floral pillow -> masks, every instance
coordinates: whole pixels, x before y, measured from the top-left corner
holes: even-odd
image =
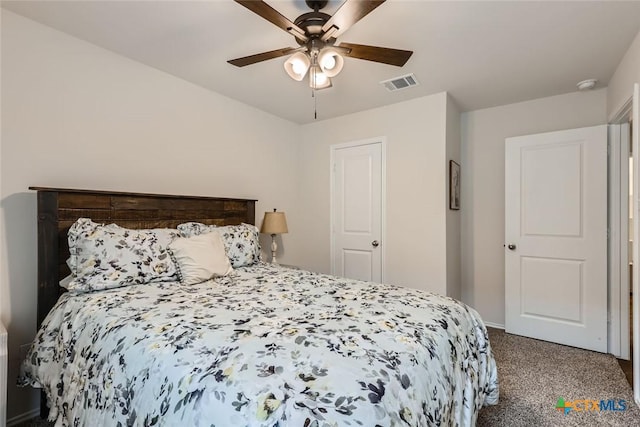
[[[169,243],[179,235],[178,230],[166,229],[147,229],[135,230],[123,228],[115,224],[104,225],[96,223],[87,218],[80,218],[71,227],[68,233],[70,256],[68,263],[74,278],[68,285],[68,290],[77,293],[155,282],[177,281],[176,268],[167,250]]]
[[[191,237],[199,235],[204,234],[217,229],[217,225],[207,225],[202,223],[194,222],[187,222],[177,226],[178,231],[182,237]]]
[[[253,225],[245,224],[217,227],[214,225],[208,225],[192,222],[178,225],[178,229],[183,237],[189,237],[210,232],[214,230],[220,234],[224,243],[226,253],[230,260],[231,264],[234,268],[251,265],[260,261],[261,251],[259,240],[259,230]]]

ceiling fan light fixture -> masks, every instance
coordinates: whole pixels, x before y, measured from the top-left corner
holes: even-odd
[[[344,60],[342,56],[334,49],[330,48],[325,48],[320,51],[318,58],[318,63],[320,67],[322,72],[328,76],[326,77],[334,77],[340,73],[344,65]]]
[[[226,61],[231,65],[242,67],[273,59],[291,55],[284,63],[285,72],[296,81],[302,81],[309,73],[309,84],[312,89],[312,96],[316,90],[332,87],[331,79],[340,73],[344,65],[344,56],[348,57],[402,67],[412,55],[412,51],[341,42],[336,46],[339,37],[353,25],[358,22],[383,3],[386,0],[345,0],[333,15],[319,11],[328,4],[328,0],[306,0],[305,3],[314,11],[301,14],[293,22],[262,0],[234,0],[239,4],[293,36],[298,44],[298,48],[286,47]]]
[[[302,81],[306,74],[309,69],[311,62],[309,57],[305,53],[301,52],[298,52],[291,56],[285,61],[284,66],[285,70],[289,76],[293,79],[297,81]]]

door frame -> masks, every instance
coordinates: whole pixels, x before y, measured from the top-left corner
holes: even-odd
[[[630,102],[625,110],[613,124],[609,124],[608,132],[609,192],[608,226],[609,230],[608,291],[608,321],[608,352],[621,359],[630,360],[629,331],[629,293],[630,289],[629,278],[628,249],[628,221],[629,201],[628,197],[629,167],[629,152],[631,144],[629,137],[629,127],[628,120],[631,109]]]
[[[640,281],[638,275],[640,271],[638,264],[640,260],[639,252],[640,248],[639,212],[640,180],[640,154],[639,131],[640,125],[639,121],[640,113],[639,85],[635,82],[629,97],[618,111],[611,116],[609,123],[614,124],[619,124],[633,119],[632,129],[633,133],[631,142],[634,173],[633,179],[634,193],[632,202],[634,215],[633,220],[633,244],[632,248],[633,264],[632,274],[633,278],[631,287],[634,295],[640,295]],[[635,403],[640,406],[640,350],[640,298],[634,298],[632,310],[633,340],[633,354],[632,361],[634,374],[633,383],[633,392]],[[629,305],[629,294],[620,296],[620,302]],[[610,212],[619,213],[621,206],[619,204],[611,206]],[[620,313],[611,312],[611,319],[617,316],[620,322],[626,321],[620,318]],[[618,258],[612,261],[618,266],[622,261]],[[614,167],[619,168],[619,164],[613,163]]]
[[[639,204],[638,191],[634,191],[633,204],[634,210],[633,263],[633,281],[632,285],[633,293],[637,297],[633,299],[633,369],[635,373],[633,380],[634,401],[640,406],[640,302],[638,296],[640,293],[640,278],[638,277],[639,267],[638,263],[640,259],[639,253],[640,247],[639,215]],[[640,188],[640,182],[638,170],[640,153],[640,87],[638,83],[634,84],[632,99],[632,140],[634,175],[634,190]]]
[[[335,160],[336,151],[340,149],[369,145],[380,144],[381,150],[381,215],[380,219],[381,223],[381,239],[382,243],[381,248],[381,283],[385,283],[386,235],[386,152],[387,138],[383,136],[341,143],[334,144],[329,147],[330,151],[330,162],[329,166],[330,186],[329,200],[330,218],[329,236],[330,246],[330,268],[331,274],[335,275],[335,236],[334,229],[335,225],[334,210]]]

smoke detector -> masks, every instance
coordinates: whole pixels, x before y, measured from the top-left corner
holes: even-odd
[[[589,90],[593,89],[595,86],[598,80],[596,79],[589,79],[581,81],[580,81],[577,85],[578,90],[582,91]]]

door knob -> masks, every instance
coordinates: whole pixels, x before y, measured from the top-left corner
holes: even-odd
[[[516,249],[516,245],[514,244],[508,244],[507,248],[510,250],[512,250],[512,251]]]
[[[379,246],[379,242],[377,240],[373,240],[375,241],[371,241],[373,242],[371,243],[373,247],[377,247]]]

